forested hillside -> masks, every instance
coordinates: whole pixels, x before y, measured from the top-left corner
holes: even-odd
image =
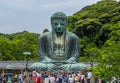
[[[0,34],[0,60],[17,60],[21,61],[19,60],[24,60],[24,56],[26,56],[22,53],[27,51],[31,52],[31,55],[28,56],[28,60],[32,61],[37,60],[38,60],[37,53],[37,46],[38,38],[40,35],[41,34],[26,32],[28,31],[24,31],[22,32],[11,34]]]
[[[97,2],[97,3],[90,6],[85,7],[81,10],[76,13],[72,16],[69,16],[69,23],[68,30],[72,31],[73,32],[77,35],[79,36],[81,45],[81,52],[83,56],[88,55],[90,50],[91,49],[95,48],[96,50],[99,49],[103,49],[105,47],[110,45],[114,41],[116,45],[116,42],[119,43],[120,37],[120,3],[113,0],[102,0],[104,1]]]

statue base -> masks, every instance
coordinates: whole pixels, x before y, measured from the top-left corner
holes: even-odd
[[[49,71],[53,72],[62,71],[60,72],[69,71],[75,71],[82,70],[86,69],[86,65],[83,63],[77,63],[71,64],[73,63],[70,64],[69,62],[69,64],[65,62],[54,62],[50,63],[46,62],[42,63],[44,62],[36,62],[38,63],[34,63],[31,68],[34,69],[36,69],[42,71]]]

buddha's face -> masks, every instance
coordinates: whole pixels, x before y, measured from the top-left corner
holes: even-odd
[[[65,31],[66,29],[67,23],[65,19],[54,19],[52,22],[52,27],[55,32],[60,32],[60,33]]]

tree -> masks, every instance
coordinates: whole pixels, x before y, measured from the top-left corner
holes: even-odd
[[[2,56],[1,59],[4,60],[14,60],[16,59],[12,56],[11,55],[12,50],[11,47],[10,43],[11,41],[6,38],[0,37],[0,55]]]
[[[48,32],[50,31],[48,29],[44,29],[43,32],[43,33]]]
[[[119,61],[120,55],[119,57],[120,53],[120,49],[119,51],[120,43],[120,42],[118,43],[109,41],[108,40],[106,44],[107,46],[108,47],[105,46],[101,51],[100,55],[102,55],[98,58],[100,58],[98,66],[96,66],[93,70],[94,76],[100,78],[105,78],[103,79],[108,80],[113,76],[120,76],[120,62],[119,64],[120,60]]]

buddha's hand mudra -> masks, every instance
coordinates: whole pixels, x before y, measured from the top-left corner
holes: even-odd
[[[76,61],[74,57],[71,58],[65,61],[67,63],[76,63]]]
[[[50,57],[44,56],[44,60],[41,62],[51,62],[53,60],[49,58]]]

